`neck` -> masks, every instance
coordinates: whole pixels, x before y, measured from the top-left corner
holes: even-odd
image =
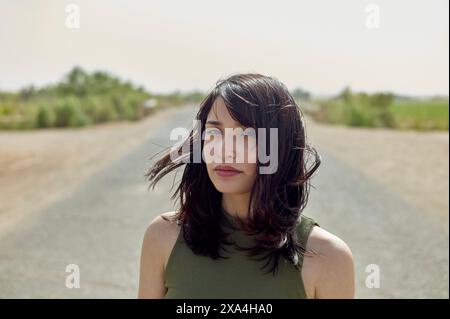
[[[248,208],[250,197],[250,193],[236,194],[232,194],[222,193],[222,199],[221,203],[224,210],[230,214],[230,215],[239,217],[245,219],[249,216]]]

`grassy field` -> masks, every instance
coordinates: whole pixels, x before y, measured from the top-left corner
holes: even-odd
[[[385,127],[397,129],[409,129],[422,131],[439,130],[449,130],[449,106],[448,99],[402,99],[391,96],[380,94],[369,95],[362,93],[357,94],[349,93],[346,95],[334,98],[312,101],[312,104],[319,106],[312,111],[306,112],[319,122],[334,124],[340,124],[348,126],[373,127]]]
[[[420,101],[422,100],[408,101],[395,101],[392,106],[391,110],[398,128],[411,128],[421,130],[449,130],[449,106],[448,101],[438,100]]]

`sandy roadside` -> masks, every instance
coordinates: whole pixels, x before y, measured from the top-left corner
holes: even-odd
[[[22,219],[47,206],[64,196],[70,194],[74,189],[78,185],[96,170],[114,159],[119,157],[148,138],[154,126],[169,118],[178,108],[171,108],[157,113],[136,123],[125,122],[106,123],[90,127],[57,129],[44,129],[36,131],[0,132],[0,234]]]
[[[423,211],[448,233],[449,191],[449,132],[429,132],[401,131],[386,129],[354,128],[342,126],[328,125],[316,122],[308,116],[306,121],[308,141],[319,150],[323,150],[343,161],[401,195],[404,200]]]

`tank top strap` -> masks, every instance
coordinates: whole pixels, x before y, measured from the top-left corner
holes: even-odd
[[[301,214],[300,219],[300,221],[297,227],[297,234],[298,240],[301,246],[306,250],[306,246],[308,239],[313,227],[316,226],[320,226],[314,219],[303,214]],[[304,258],[303,254],[300,254],[299,259],[299,266],[301,267],[303,264],[303,258]]]

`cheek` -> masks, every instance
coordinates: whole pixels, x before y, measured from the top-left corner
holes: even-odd
[[[255,179],[257,174],[257,164],[255,163],[248,163],[244,165],[244,169],[245,175],[252,179]]]
[[[205,163],[208,175],[210,175],[210,177],[213,172],[213,164],[211,163]]]
[[[246,146],[247,153],[249,154],[249,159],[251,159],[247,162],[253,164],[255,170],[256,165],[258,157],[258,150],[256,138],[253,137],[247,141]]]
[[[255,164],[245,164],[244,169],[245,174],[244,175],[242,181],[241,187],[243,187],[246,191],[250,191],[254,184],[257,176],[257,165]]]
[[[236,153],[236,159],[237,157],[239,163],[248,164],[249,164],[249,168],[252,165],[256,165],[258,157],[258,150],[257,145],[253,138],[250,138],[245,140],[245,142],[239,143],[237,144]]]
[[[205,162],[210,164],[213,163],[221,163],[222,159],[222,143],[221,139],[217,138],[216,138],[211,139],[213,140],[205,141],[202,151],[202,157]]]

